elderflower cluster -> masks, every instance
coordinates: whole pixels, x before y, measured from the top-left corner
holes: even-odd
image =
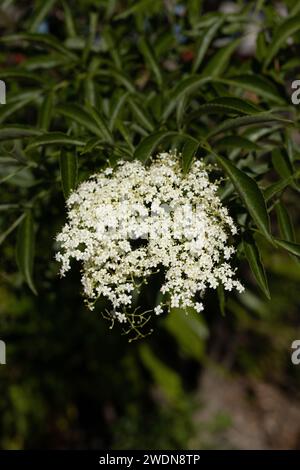
[[[61,264],[61,275],[65,274],[70,268],[70,259],[82,262],[82,281],[84,294],[91,310],[99,297],[109,299],[111,307],[110,316],[122,322],[127,322],[134,305],[133,301],[142,283],[159,270],[164,276],[160,289],[162,301],[153,309],[156,315],[175,307],[186,308],[191,307],[200,313],[203,309],[202,298],[207,288],[216,289],[220,284],[227,290],[236,289],[241,292],[243,288],[239,281],[235,279],[235,271],[229,262],[235,250],[228,240],[237,230],[226,208],[222,206],[217,194],[217,185],[209,181],[209,167],[201,161],[195,161],[187,175],[182,174],[179,156],[174,153],[160,153],[147,167],[138,161],[120,161],[114,170],[110,168],[92,176],[88,181],[82,183],[70,196],[67,202],[68,221],[57,238],[61,248],[56,257]]]

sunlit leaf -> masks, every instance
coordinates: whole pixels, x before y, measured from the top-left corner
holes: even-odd
[[[170,368],[156,356],[148,345],[145,342],[139,349],[141,359],[144,365],[149,371],[153,377],[155,381],[161,388],[171,402],[176,402],[183,397],[183,391],[180,377],[174,370]]]
[[[186,355],[199,361],[203,357],[205,342],[209,335],[208,329],[202,317],[191,308],[187,309],[173,308],[165,320],[163,325],[177,341],[179,347]]]

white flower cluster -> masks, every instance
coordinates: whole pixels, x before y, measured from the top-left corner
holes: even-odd
[[[91,309],[97,299],[103,296],[111,302],[111,317],[125,323],[133,306],[133,298],[141,283],[159,270],[165,275],[161,288],[161,302],[153,310],[157,315],[173,307],[193,307],[200,313],[203,309],[202,298],[207,288],[216,288],[221,283],[226,291],[234,288],[241,292],[244,288],[235,277],[235,272],[228,262],[235,250],[229,243],[229,239],[237,230],[226,208],[222,206],[217,194],[217,185],[209,181],[209,167],[201,161],[195,161],[187,175],[182,174],[179,156],[174,153],[161,153],[147,167],[138,161],[125,162],[121,160],[114,170],[109,168],[93,176],[72,193],[67,201],[68,221],[57,238],[61,247],[55,258],[61,263],[61,275],[70,269],[70,259],[82,261],[82,282],[85,296]]]

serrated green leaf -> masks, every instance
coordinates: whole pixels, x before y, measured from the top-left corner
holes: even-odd
[[[228,136],[220,139],[214,143],[214,148],[219,150],[234,149],[241,149],[245,150],[256,151],[261,150],[261,146],[260,148],[256,143],[249,140],[244,137],[238,136]]]
[[[124,86],[130,93],[135,93],[136,91],[134,84],[131,81],[125,74],[115,69],[111,68],[107,69],[109,70],[100,70],[95,72],[94,75],[97,76],[103,76],[107,78],[110,80],[113,78],[120,84]]]
[[[252,272],[259,286],[266,297],[270,300],[270,295],[267,278],[263,264],[261,260],[261,256],[258,248],[252,236],[249,235],[244,237],[243,241],[243,245],[244,251]]]
[[[289,37],[293,36],[296,32],[300,30],[300,15],[293,16],[295,17],[290,17],[285,20],[279,25],[275,31],[271,44],[268,49],[268,52],[265,61],[264,66],[267,67],[270,63],[278,51],[287,40]]]
[[[127,18],[129,16],[136,14],[140,11],[146,11],[150,4],[154,5],[153,4],[158,2],[158,0],[142,0],[135,2],[134,5],[126,9],[122,12],[115,16],[115,20],[123,20]]]
[[[93,79],[91,77],[87,76],[84,81],[84,88],[85,104],[91,106],[95,106],[96,100],[95,83]]]
[[[82,59],[83,63],[86,63],[88,59],[90,53],[93,49],[93,46],[95,39],[97,28],[99,13],[96,11],[90,10],[89,13],[89,19],[88,32],[87,37],[84,42],[84,46],[83,50]],[[72,41],[72,38],[69,38],[69,41]]]
[[[253,116],[244,116],[236,118],[228,119],[223,122],[219,125],[212,131],[209,133],[208,137],[211,137],[223,132],[237,128],[242,127],[249,125],[253,125],[257,124],[273,122],[280,122],[287,125],[292,125],[293,123],[292,121],[273,115],[269,113],[260,113]]]
[[[270,185],[269,187],[265,188],[263,192],[264,194],[265,200],[268,201],[273,197],[279,192],[283,191],[293,180],[292,177],[289,177],[289,178],[282,180],[279,181]]]
[[[251,103],[241,99],[233,97],[221,97],[212,100],[206,103],[199,106],[196,112],[192,113],[192,115],[196,114],[219,114],[234,113],[250,115],[256,114],[262,111],[261,109]]]
[[[170,30],[166,30],[160,33],[160,34],[153,45],[153,49],[156,57],[160,58],[162,57],[172,49],[176,43],[176,39],[172,31]]]
[[[180,349],[188,356],[193,358],[198,361],[203,357],[205,346],[205,342],[209,335],[208,329],[204,322],[203,317],[197,313],[191,308],[186,309],[186,310],[178,308],[173,308],[164,321],[163,325],[176,340]]]
[[[223,18],[218,18],[203,34],[197,44],[196,43],[197,51],[193,65],[193,69],[192,70],[194,74],[197,71],[200,66],[207,51],[211,42],[215,35],[217,31],[223,23]]]
[[[223,73],[227,66],[231,56],[240,43],[241,39],[239,38],[229,42],[229,44],[217,51],[214,56],[210,59],[208,63],[202,72],[203,76],[218,77]]]
[[[225,15],[219,12],[209,12],[201,15],[201,16],[194,25],[194,30],[196,33],[199,29],[208,28],[214,24],[219,18],[223,18],[224,16]]]
[[[122,137],[126,143],[129,149],[133,156],[134,150],[134,146],[132,142],[132,135],[122,121],[123,120],[117,120],[116,125],[116,126]]]
[[[34,256],[35,246],[35,236],[34,225],[32,215],[30,211],[28,211],[19,226],[17,238],[16,253],[17,263],[21,273],[32,292],[37,295],[37,292],[32,279],[33,271]]]
[[[184,174],[187,174],[190,168],[195,154],[199,146],[199,142],[192,140],[187,140],[184,145],[183,147],[182,154],[182,169]]]
[[[300,244],[295,243],[284,240],[278,239],[274,239],[275,242],[277,246],[284,249],[294,255],[300,257]]]
[[[122,108],[126,102],[127,99],[129,94],[128,92],[123,93],[118,100],[118,102],[116,103],[111,111],[111,116],[109,124],[109,127],[111,131],[114,129],[115,125],[115,123]]]
[[[163,113],[163,120],[167,119],[177,105],[179,99],[186,96],[194,91],[199,87],[207,82],[211,81],[211,77],[203,77],[198,75],[194,75],[182,80],[175,88],[172,92],[167,106]]]
[[[181,129],[183,125],[188,121],[185,120],[184,122],[184,116],[187,105],[187,96],[182,96],[178,101],[178,102],[176,110],[176,120],[178,129]]]
[[[55,53],[51,52],[44,55],[40,54],[36,56],[31,57],[25,60],[22,64],[22,68],[27,71],[32,71],[44,69],[54,69],[54,68],[62,65],[66,65],[71,63],[71,59],[60,53]]]
[[[66,200],[68,198],[71,192],[75,187],[77,182],[78,166],[78,161],[77,156],[75,151],[62,150],[60,157],[60,164],[61,182],[64,195]]]
[[[250,73],[242,75],[230,77],[225,79],[223,78],[218,78],[217,80],[222,83],[229,85],[235,86],[244,90],[253,92],[267,100],[270,100],[278,104],[285,104],[285,101],[280,94],[277,89],[271,81],[262,76],[251,74]]]
[[[104,143],[102,139],[98,139],[97,137],[94,137],[87,141],[87,142],[84,148],[80,150],[80,154],[83,155],[90,152],[96,148],[98,146],[103,146]]]
[[[136,103],[132,97],[128,97],[128,102],[136,118],[136,119],[144,129],[146,129],[150,132],[154,131],[154,126],[150,118],[142,107]]]
[[[105,141],[113,145],[114,141],[114,140],[110,130],[103,116],[96,108],[91,106],[87,106],[87,110],[95,121],[102,136]]]
[[[227,159],[221,156],[216,155],[217,161],[229,177],[249,212],[256,225],[259,227],[261,231],[268,240],[272,239],[270,231],[270,221],[263,195],[255,180],[236,167]]]
[[[292,57],[284,63],[282,65],[282,69],[283,71],[287,71],[294,70],[294,69],[299,67],[300,63],[300,58],[298,57]]]
[[[114,35],[112,33],[111,28],[108,26],[103,29],[103,30],[102,34],[105,42],[105,46],[106,50],[110,55],[112,57],[115,67],[119,70],[123,69],[122,68],[122,62],[118,47],[117,47]]]
[[[27,150],[31,150],[32,149],[40,146],[51,145],[65,145],[84,146],[85,142],[77,139],[66,134],[59,132],[48,132],[50,133],[45,133],[42,135],[38,137],[27,146]]]
[[[265,32],[261,30],[257,36],[256,43],[256,55],[259,61],[262,61],[265,57],[267,52],[267,48],[265,38]]]
[[[274,168],[278,174],[280,176],[284,179],[288,178],[293,175],[293,169],[288,159],[280,149],[274,149],[272,152],[272,163]]]
[[[0,106],[0,122],[6,121],[5,120],[17,111],[25,107],[40,97],[41,91],[37,91],[25,92],[19,93],[9,100],[5,106]]]
[[[81,106],[73,104],[68,104],[56,107],[57,112],[74,121],[81,125],[100,138],[107,138],[110,133],[104,125],[102,118],[91,108],[84,108]]]
[[[61,42],[57,40],[54,36],[46,34],[32,33],[19,33],[21,34],[8,35],[0,38],[0,43],[12,43],[19,42],[24,43],[35,44],[40,47],[42,46],[56,50],[59,52],[72,59],[77,59],[76,55],[63,46]]]
[[[65,0],[62,0],[62,3],[64,11],[64,18],[66,30],[68,37],[72,37],[70,38],[76,37],[76,32],[74,18],[72,14],[72,12],[68,4]]]
[[[170,137],[174,137],[178,135],[178,133],[173,131],[162,131],[151,135],[142,140],[137,147],[134,153],[134,158],[144,162],[148,161],[147,160],[155,150],[160,143],[165,139]]]
[[[50,124],[52,116],[54,100],[54,94],[51,90],[46,96],[44,99],[42,104],[40,108],[38,123],[39,128],[43,130],[44,131],[48,131],[49,129]]]

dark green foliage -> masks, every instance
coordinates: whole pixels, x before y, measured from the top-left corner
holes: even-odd
[[[7,340],[9,368],[1,368],[0,446],[4,448],[25,448],[40,447],[189,448],[192,431],[191,408],[195,409],[191,395],[200,366],[211,361],[209,331],[212,339],[219,321],[228,328],[228,345],[234,336],[239,339],[233,367],[250,375],[286,374],[286,363],[279,362],[286,351],[272,336],[283,333],[287,345],[299,327],[298,308],[299,258],[299,108],[291,103],[290,81],[299,78],[299,6],[297,1],[287,1],[288,17],[282,19],[268,2],[236,2],[239,12],[230,14],[210,10],[209,2],[189,1],[183,14],[176,13],[175,5],[180,2],[97,0],[47,0],[21,2],[5,0],[0,5],[0,78],[7,83],[7,105],[0,105],[0,244],[2,249],[0,275],[0,339]],[[220,196],[239,226],[237,267],[247,292],[239,297],[215,290],[206,300],[207,310],[202,317],[176,311],[167,319],[157,320],[155,335],[138,344],[128,342],[119,329],[110,330],[99,314],[106,306],[98,304],[96,313],[86,311],[80,295],[79,266],[67,279],[59,280],[55,261],[55,237],[65,220],[65,199],[77,183],[109,164],[114,165],[119,158],[147,160],[158,151],[172,148],[182,150],[182,168],[187,173],[194,159],[201,158],[215,165],[216,178],[221,179]],[[263,15],[255,50],[245,56],[241,47],[248,23],[257,21],[258,7]],[[252,346],[243,345],[243,335],[249,332],[270,347],[269,362]],[[157,286],[150,284],[139,300],[142,304],[155,303]],[[257,290],[257,285],[270,300],[266,302]]]

